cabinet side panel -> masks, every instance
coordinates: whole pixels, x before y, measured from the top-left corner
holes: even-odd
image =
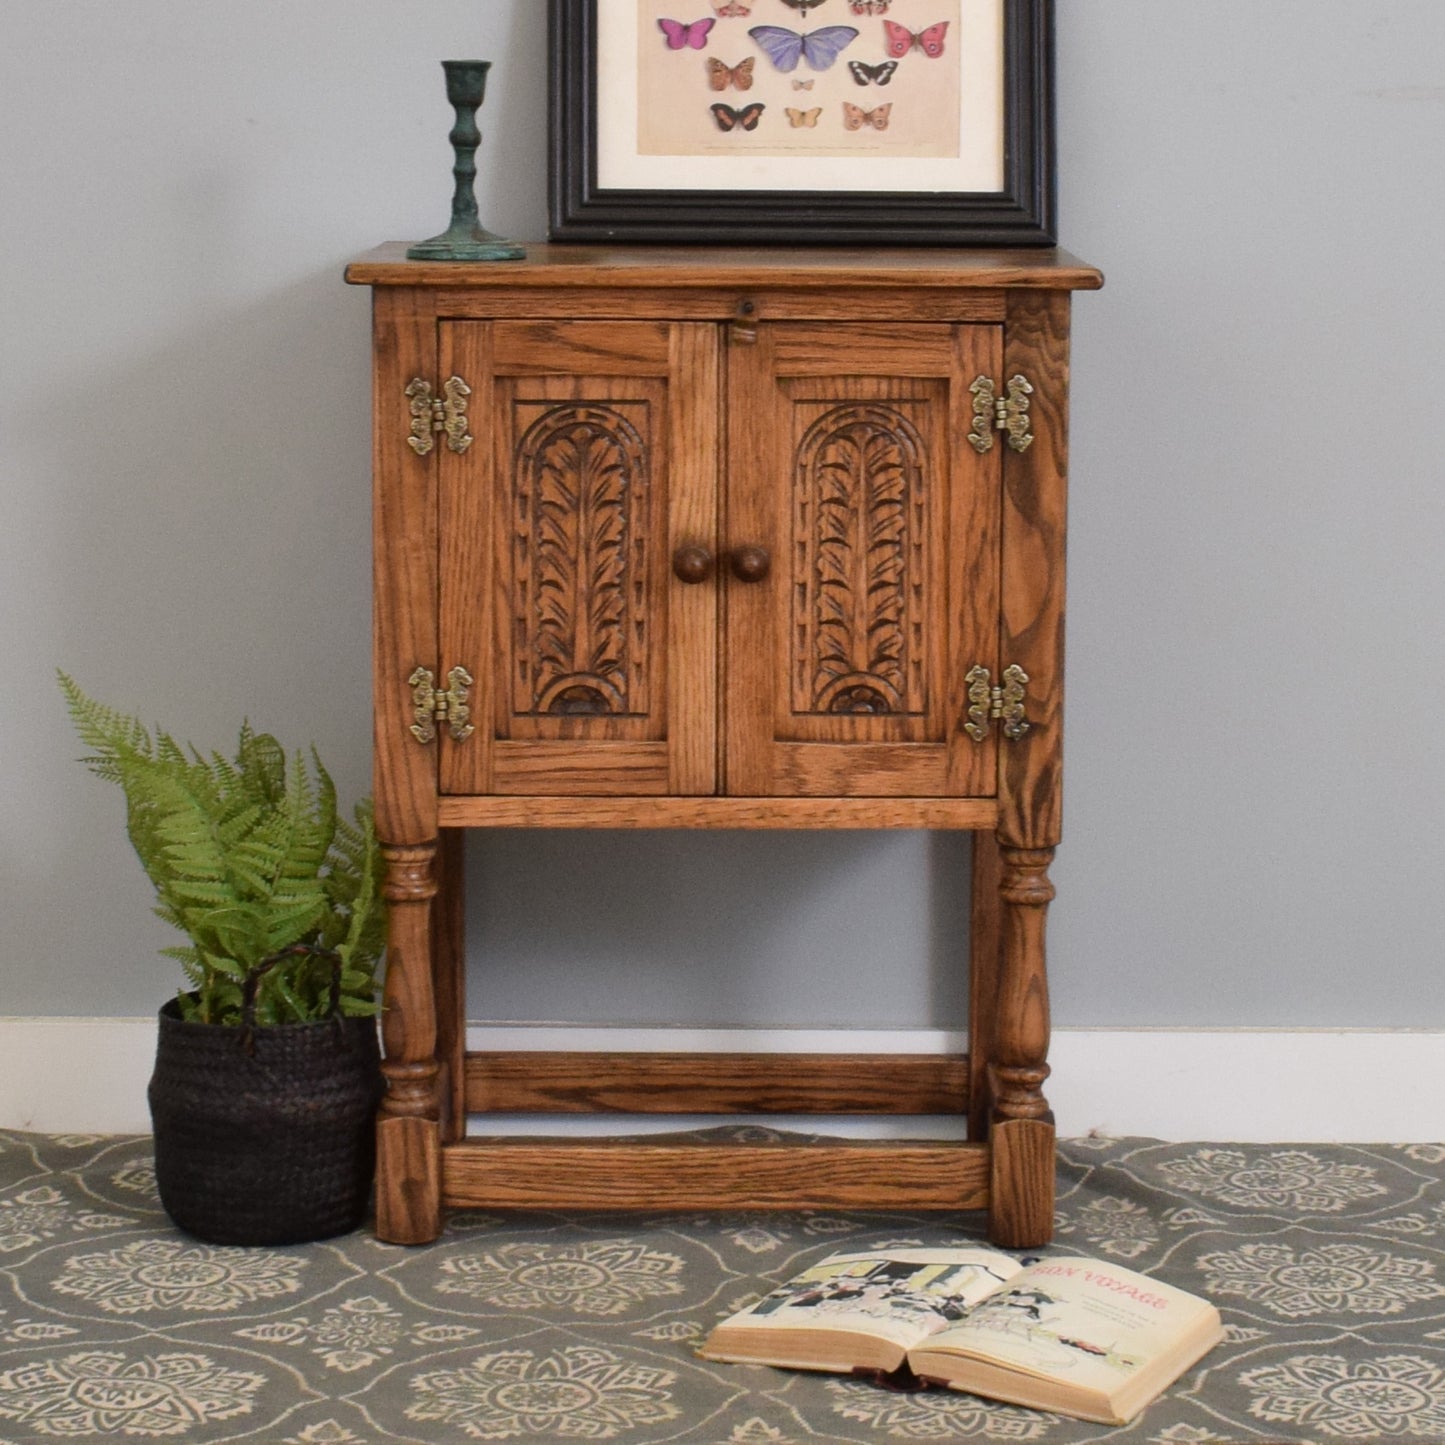
[[[410,732],[413,716],[408,678],[418,666],[438,672],[436,610],[436,451],[420,457],[407,444],[411,420],[405,389],[416,376],[435,386],[437,366],[436,329],[427,294],[388,288],[374,291],[373,606],[374,782],[377,829],[383,841],[396,844],[425,842],[436,836],[436,747],[419,744]]]
[[[1021,292],[1010,297],[1005,346],[1004,376],[1025,375],[1033,386],[1030,411],[1034,441],[1023,453],[1007,452],[1004,461],[1002,630],[1001,665],[1019,664],[1028,675],[1027,710],[1031,730],[1019,741],[1000,748],[1000,840],[1019,848],[1054,847],[1060,839],[1063,712],[1069,295]]]

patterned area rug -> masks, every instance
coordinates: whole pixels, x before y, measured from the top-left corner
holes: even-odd
[[[1210,1445],[1214,1442],[1445,1441],[1445,1146],[1181,1145],[1090,1138],[1062,1144],[1057,1250],[1114,1259],[1216,1300],[1230,1328],[1227,1342],[1126,1429],[1088,1425],[939,1390],[902,1395],[846,1378],[701,1362],[692,1348],[715,1321],[827,1253],[861,1246],[951,1244],[981,1237],[982,1218],[908,1214],[662,1215],[455,1214],[438,1244],[414,1251],[380,1244],[365,1232],[305,1248],[242,1250],[207,1247],[170,1228],[155,1198],[148,1139],[0,1134],[0,1443],[116,1438],[308,1445],[377,1445],[381,1442],[598,1441],[732,1445],[972,1440]]]

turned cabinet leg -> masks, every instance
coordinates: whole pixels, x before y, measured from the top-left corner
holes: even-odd
[[[441,1106],[432,951],[432,901],[437,891],[435,842],[419,845],[382,847],[386,863],[385,896],[389,905],[388,945],[382,1026],[386,1088],[377,1125],[377,1235],[386,1242],[404,1244],[424,1243],[436,1238],[441,1229]]]
[[[1055,890],[1047,875],[1054,848],[1018,848],[1000,847],[1001,950],[990,1076],[991,1088],[989,1236],[996,1244],[1019,1249],[1047,1244],[1052,1234],[1055,1144],[1054,1118],[1041,1088],[1048,1075],[1049,1012],[1045,960],[1045,918]]]
[[[464,829],[441,829],[437,859],[438,891],[432,906],[432,947],[437,1033],[437,1055],[440,1065],[441,1131],[442,1143],[456,1143],[465,1137],[465,1026]]]
[[[1001,948],[1001,859],[995,834],[981,829],[972,834],[972,883],[969,967],[970,983],[968,1026],[969,1071],[968,1138],[975,1143],[988,1140],[992,1114],[992,1084],[988,1072],[995,1052],[994,1041],[997,1019]]]

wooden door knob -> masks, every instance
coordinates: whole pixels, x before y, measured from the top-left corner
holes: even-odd
[[[680,546],[673,555],[672,565],[675,576],[683,583],[693,585],[706,581],[712,574],[715,560],[713,554],[707,547],[696,544]]]
[[[731,570],[738,580],[747,583],[755,583],[763,581],[769,575],[771,564],[770,552],[764,546],[757,544],[748,544],[733,549],[730,555]]]

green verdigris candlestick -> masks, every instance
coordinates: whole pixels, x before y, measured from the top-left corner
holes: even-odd
[[[523,259],[525,247],[486,230],[480,223],[474,187],[476,175],[475,154],[482,137],[476,123],[476,112],[482,104],[490,62],[475,60],[441,61],[446,76],[447,98],[456,111],[456,124],[448,136],[455,153],[454,175],[455,179],[451,224],[444,233],[410,247],[406,253],[411,259],[473,261]]]

